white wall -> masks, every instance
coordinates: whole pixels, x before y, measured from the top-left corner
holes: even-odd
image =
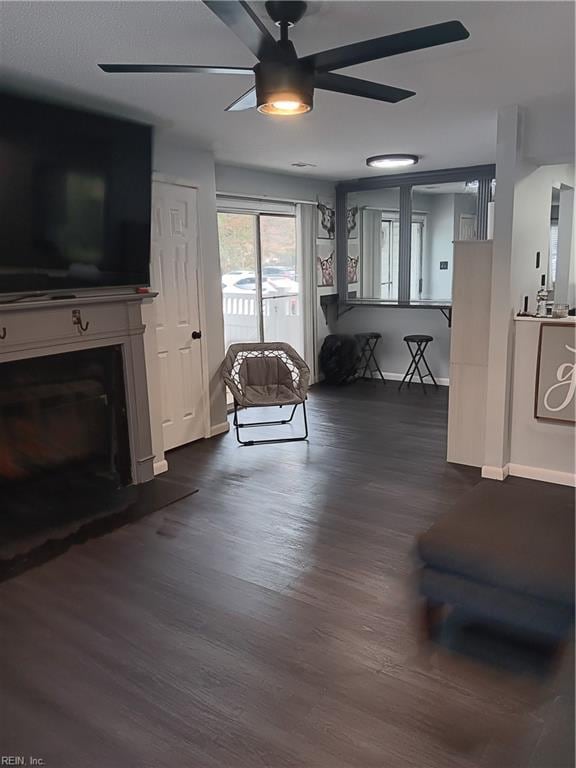
[[[153,162],[153,171],[185,179],[198,188],[199,251],[203,275],[203,284],[206,318],[206,327],[201,330],[206,339],[208,363],[210,408],[210,421],[213,429],[226,422],[226,408],[224,390],[219,371],[224,354],[222,303],[216,207],[215,167],[213,155],[209,152],[199,150],[181,139],[160,133],[155,136]]]
[[[290,174],[275,173],[217,164],[215,168],[216,191],[221,194],[234,194],[252,196],[256,198],[271,198],[281,200],[306,201],[316,202],[318,196],[334,198],[334,183],[324,180]]]
[[[574,92],[567,92],[561,98],[555,94],[527,105],[523,109],[523,155],[526,160],[536,165],[540,165],[574,163],[575,109],[575,97]]]
[[[347,206],[356,205],[360,207],[366,207],[383,210],[395,211],[399,211],[399,187],[389,188],[354,192],[347,195]]]

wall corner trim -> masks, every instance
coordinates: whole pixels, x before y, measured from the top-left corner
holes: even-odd
[[[510,463],[508,466],[510,475],[545,482],[569,486],[576,487],[576,474],[548,469]]]
[[[210,430],[208,437],[210,438],[218,435],[223,434],[228,432],[230,428],[228,421],[217,424],[211,425]]]
[[[168,462],[164,459],[159,461],[155,461],[153,465],[154,474],[155,476],[164,472],[168,471]]]
[[[502,481],[510,474],[509,469],[509,464],[502,466],[503,467],[486,465],[482,466],[481,474],[482,478],[495,480]]]

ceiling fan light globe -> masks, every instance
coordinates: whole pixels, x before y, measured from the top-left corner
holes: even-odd
[[[282,93],[271,96],[265,103],[258,105],[258,111],[264,114],[275,115],[284,115],[286,116],[304,114],[312,110],[312,105],[304,102],[298,94],[289,94]]]

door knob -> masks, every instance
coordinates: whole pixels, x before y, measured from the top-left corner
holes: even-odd
[[[203,336],[202,335],[201,331],[193,331],[191,335],[192,339],[199,339]]]

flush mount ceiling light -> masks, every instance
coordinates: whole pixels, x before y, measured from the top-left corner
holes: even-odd
[[[412,91],[339,74],[333,71],[393,56],[461,41],[469,38],[469,33],[459,21],[453,20],[353,43],[299,58],[287,31],[303,17],[307,9],[307,3],[300,0],[270,0],[264,4],[268,15],[280,27],[280,40],[275,40],[259,17],[245,0],[203,0],[204,4],[251,50],[259,61],[254,67],[206,66],[183,64],[99,64],[100,68],[106,73],[192,74],[196,73],[247,76],[255,78],[254,85],[227,107],[226,111],[240,111],[257,108],[259,112],[272,115],[296,115],[308,112],[313,108],[313,90],[318,89],[395,104],[416,94]]]
[[[368,166],[382,169],[392,169],[406,167],[414,165],[418,163],[419,159],[418,155],[400,154],[385,154],[383,155],[378,155],[367,158],[366,163]]]

